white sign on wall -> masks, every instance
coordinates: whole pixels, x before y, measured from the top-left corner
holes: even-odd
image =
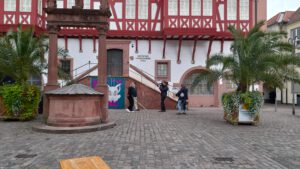
[[[150,60],[150,59],[149,55],[137,55],[136,59],[140,60],[140,61],[144,62],[148,60]]]

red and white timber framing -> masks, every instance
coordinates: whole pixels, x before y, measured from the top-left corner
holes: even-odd
[[[221,41],[221,47],[220,52],[223,52],[223,45],[225,40],[233,40],[227,29],[228,25],[234,25],[242,31],[247,33],[253,25],[254,21],[254,0],[249,0],[249,16],[248,20],[240,20],[240,0],[236,0],[236,20],[227,20],[227,0],[212,0],[212,16],[204,16],[203,12],[204,10],[203,0],[199,0],[201,4],[201,14],[198,16],[192,16],[192,0],[189,0],[189,14],[186,16],[181,16],[180,11],[181,7],[180,0],[178,0],[177,8],[178,14],[170,17],[168,10],[168,0],[148,0],[148,18],[144,19],[139,19],[138,13],[139,9],[138,6],[139,0],[135,0],[135,17],[132,19],[126,19],[126,0],[108,0],[112,15],[110,19],[110,29],[107,35],[110,39],[116,38],[121,39],[135,39],[136,43],[136,53],[138,50],[138,41],[141,39],[149,39],[149,47],[148,51],[151,52],[151,40],[160,39],[164,41],[163,45],[162,58],[165,58],[166,44],[169,39],[177,39],[179,44],[177,59],[177,62],[180,63],[181,42],[184,40],[194,40],[194,49],[193,47],[191,62],[195,63],[195,53],[197,41],[202,40],[209,40],[209,45],[207,51],[207,59],[209,57],[213,41]],[[4,1],[0,0],[0,32],[5,32],[12,28],[16,28],[18,24],[34,27],[37,34],[47,31],[46,30],[46,17],[44,11],[40,12],[40,7],[37,0],[32,0],[31,8],[31,12],[20,12],[20,1],[16,0],[16,11],[4,11]],[[82,38],[92,38],[94,43],[94,52],[96,48],[95,40],[99,33],[94,28],[84,27],[62,27],[59,33],[59,36],[65,38],[65,48],[68,49],[68,37],[77,37],[79,40],[79,50],[82,50]],[[99,9],[95,4],[99,4],[101,0],[90,0],[90,9]],[[67,0],[63,0],[63,8],[67,8]],[[42,8],[45,8],[46,4],[46,0],[42,0]]]

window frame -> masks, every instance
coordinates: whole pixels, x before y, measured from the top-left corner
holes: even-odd
[[[136,4],[137,6],[136,1],[137,0],[126,0],[125,3],[125,19],[136,19],[136,11],[137,13],[136,8]]]
[[[202,0],[203,2],[202,1],[203,7],[202,8],[203,16],[213,16],[213,5],[214,5],[212,1],[213,0]],[[206,7],[210,7],[211,8],[206,8]]]
[[[178,1],[180,0],[168,0],[168,15],[171,16],[178,16]],[[171,7],[174,5],[175,3],[175,6],[173,7]],[[172,3],[172,6],[170,4]]]
[[[20,3],[19,7],[19,11],[22,12],[31,12],[32,10],[32,1],[30,0],[19,0],[19,5]]]
[[[202,9],[202,0],[191,0],[191,16],[201,16],[202,14],[201,15]],[[196,4],[198,5],[193,5]],[[195,8],[198,7],[200,8]]]
[[[70,57],[65,58],[59,57],[58,60],[58,64],[61,65],[61,61],[69,61],[70,63],[70,70],[69,75],[70,73],[70,79],[73,79],[73,72],[74,66],[73,68],[74,64],[74,59]]]
[[[138,19],[148,19],[149,17],[149,13],[148,11],[149,7],[150,3],[149,5],[149,0],[138,0]]]
[[[169,60],[155,60],[155,80],[158,81],[162,80],[169,81],[171,80],[171,61]],[[160,64],[167,64],[167,75],[165,76],[158,76],[158,65]]]
[[[249,20],[250,18],[250,8],[249,10],[250,6],[250,0],[240,0],[239,5],[239,12],[240,14],[239,19],[242,20]],[[247,6],[244,6],[245,5]]]
[[[4,0],[4,11],[7,12],[13,12],[17,10],[16,5],[17,7],[16,3],[17,5],[17,0]],[[13,6],[14,4],[14,8]],[[9,6],[9,10],[8,8]]]
[[[226,19],[230,21],[234,21],[238,19],[237,16],[237,6],[238,8],[237,4],[237,0],[231,0],[227,0],[227,17]],[[235,3],[233,2],[235,1]]]

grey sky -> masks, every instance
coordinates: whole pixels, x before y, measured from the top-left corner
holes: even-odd
[[[269,19],[273,16],[280,12],[281,12],[289,10],[289,11],[293,11],[297,10],[300,6],[300,0],[267,0],[267,18]]]

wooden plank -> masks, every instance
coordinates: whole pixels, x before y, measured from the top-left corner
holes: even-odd
[[[110,168],[100,157],[96,156],[92,156],[90,157],[86,157],[70,159],[61,160],[60,163],[60,165],[61,169],[110,169]]]

